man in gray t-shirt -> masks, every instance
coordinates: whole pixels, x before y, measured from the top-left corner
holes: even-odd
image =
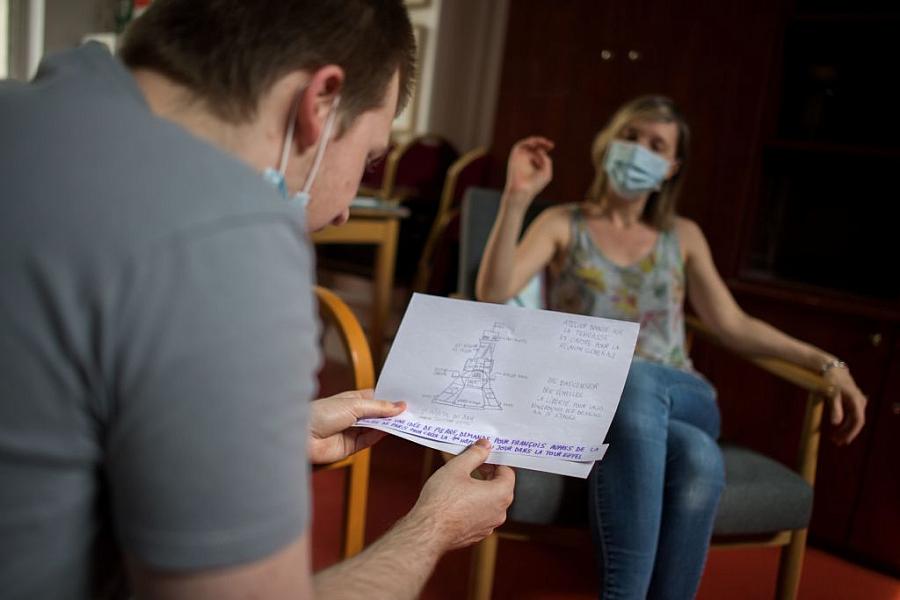
[[[374,441],[351,427],[359,417],[395,415],[404,409],[364,391],[312,402],[319,359],[308,230],[343,222],[366,161],[385,151],[393,117],[408,97],[414,41],[402,0],[312,0],[306,1],[156,0],[125,36],[120,62],[96,44],[47,58],[31,84],[0,83],[0,291],[0,594],[5,598],[81,598],[116,596],[129,586],[140,597],[193,598],[272,597],[414,598],[442,552],[480,540],[503,520],[512,492],[513,472],[498,466],[486,481],[469,476],[487,458],[486,444],[477,445],[443,467],[428,481],[415,507],[393,530],[357,557],[312,577],[309,571],[308,463],[331,461]]]

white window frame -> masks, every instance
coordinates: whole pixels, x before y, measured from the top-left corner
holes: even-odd
[[[8,18],[9,0],[0,0],[0,79],[4,79],[8,77],[9,67],[9,61],[8,57],[9,51],[9,22]]]
[[[3,19],[0,43],[4,47],[0,52],[0,71],[2,76],[25,80],[33,78],[43,54],[44,44],[45,0],[0,0],[2,4]]]

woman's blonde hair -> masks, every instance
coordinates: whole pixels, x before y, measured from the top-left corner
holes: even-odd
[[[591,155],[595,171],[594,179],[588,191],[587,199],[592,202],[601,203],[606,193],[609,179],[603,165],[609,145],[628,124],[636,120],[647,120],[657,122],[676,123],[678,131],[676,158],[679,163],[679,168],[672,177],[662,183],[661,189],[650,194],[641,218],[643,222],[657,229],[668,229],[673,225],[677,198],[679,194],[688,156],[690,132],[686,121],[670,99],[663,96],[649,95],[637,98],[620,107],[607,124],[596,136],[592,145]]]

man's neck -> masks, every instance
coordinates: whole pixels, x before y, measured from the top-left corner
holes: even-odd
[[[258,115],[243,123],[234,123],[223,120],[210,110],[206,102],[198,98],[187,89],[159,73],[148,69],[136,69],[131,72],[153,113],[162,118],[176,123],[195,136],[240,159],[259,171],[277,164],[279,152],[285,129],[285,122],[276,123],[277,119],[270,118],[268,123],[261,115],[269,115],[272,111],[258,111]]]

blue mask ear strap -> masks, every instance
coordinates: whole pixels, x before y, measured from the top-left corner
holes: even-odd
[[[322,161],[325,149],[330,138],[335,124],[340,96],[336,95],[333,100],[331,107],[319,139],[313,163],[302,190],[290,198],[286,183],[286,169],[295,128],[296,118],[300,100],[298,94],[298,99],[291,107],[278,170],[269,167],[263,171],[263,178],[272,185],[277,188],[283,198],[290,201],[296,201],[303,209],[310,203],[310,190]]]
[[[263,179],[268,183],[278,190],[282,197],[287,198],[287,191],[284,176],[270,166],[263,171]]]
[[[305,183],[302,189],[302,193],[309,193],[311,189],[313,182],[321,164],[327,144],[331,136],[337,115],[337,111],[340,100],[340,95],[336,95],[333,100],[331,107],[320,137],[313,164],[310,170]],[[294,118],[289,129],[292,134]]]
[[[286,133],[283,142],[282,150],[279,164],[278,171],[283,177],[285,173],[289,156],[290,146],[293,140],[296,118],[300,100],[298,93],[298,97],[292,105],[289,115]]]

